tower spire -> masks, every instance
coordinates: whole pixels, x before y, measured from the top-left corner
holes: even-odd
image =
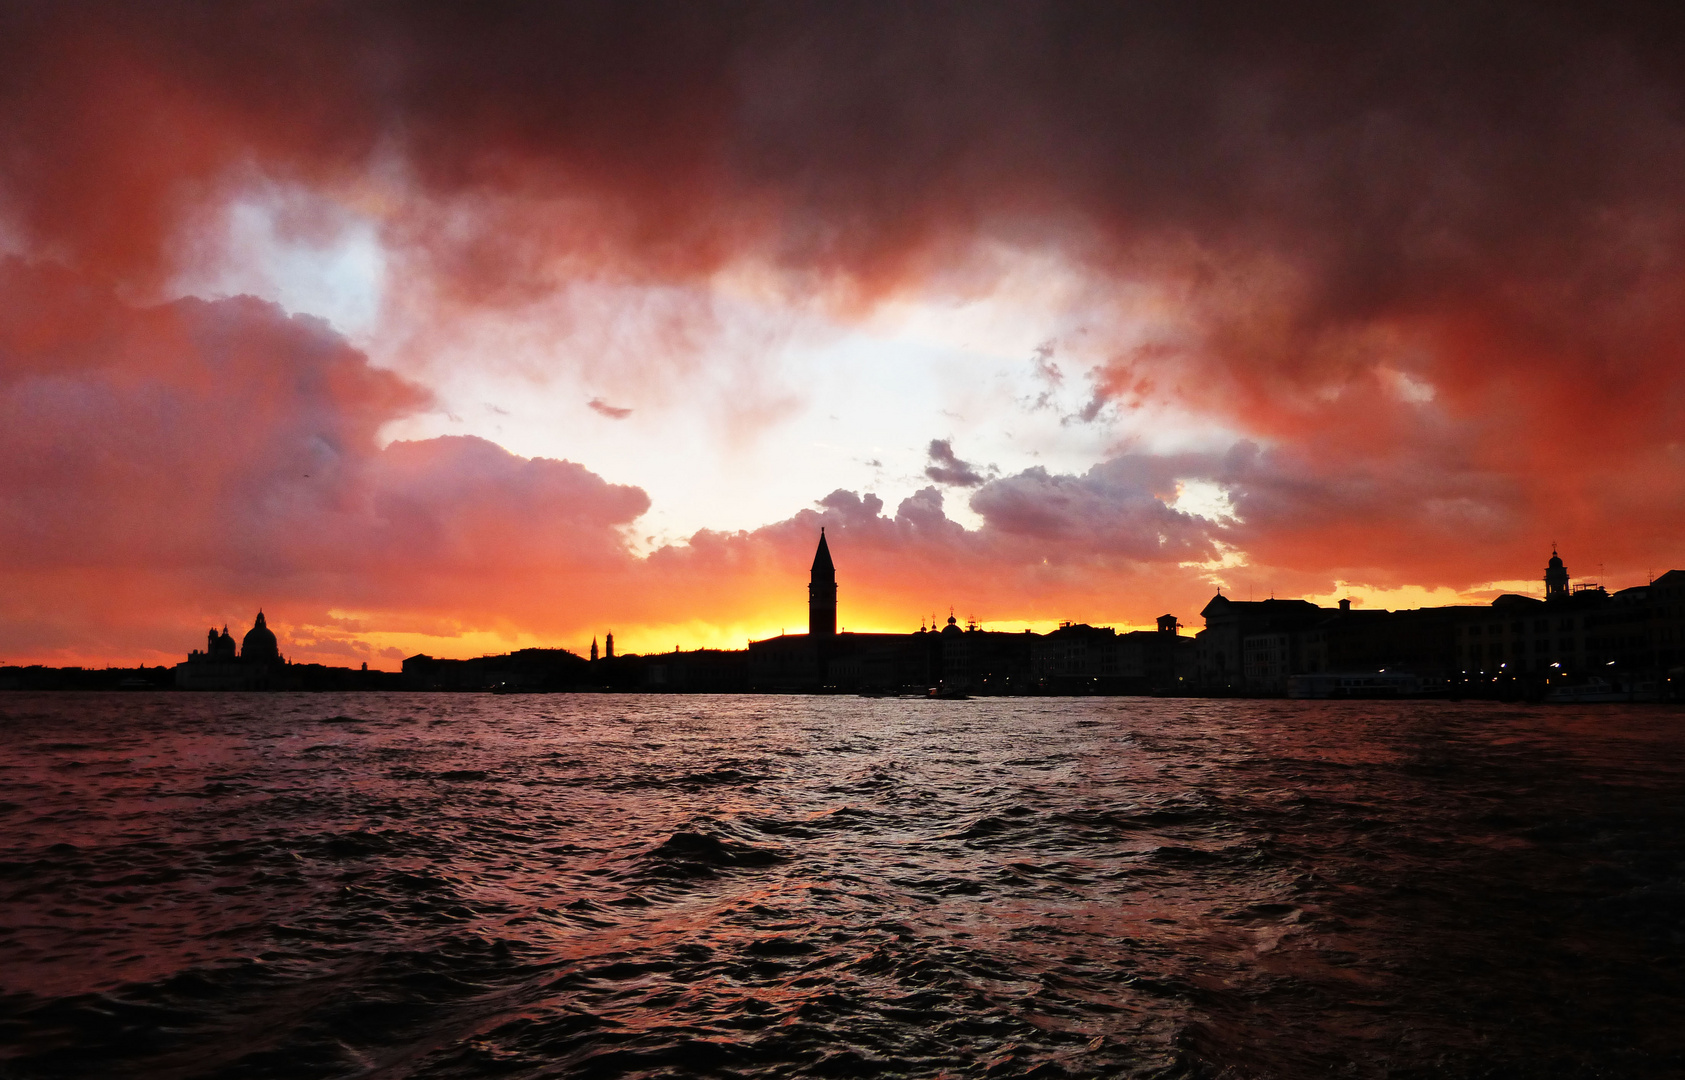
[[[837,589],[835,570],[823,527],[811,569],[809,589],[809,635],[815,638],[833,638],[836,633]]]

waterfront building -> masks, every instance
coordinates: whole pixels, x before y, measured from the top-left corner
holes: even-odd
[[[1028,685],[1028,646],[1019,639],[1007,645],[1000,639],[1021,637],[984,632],[973,626],[961,630],[953,616],[941,631],[924,627],[913,633],[864,633],[837,630],[838,576],[823,529],[810,570],[807,635],[789,634],[749,643],[749,682],[756,689],[778,692],[809,692],[823,690],[923,693],[934,686],[957,692],[1007,692],[1008,687]]]
[[[748,682],[751,687],[772,692],[844,691],[977,694],[1078,693],[1138,693],[1173,690],[1192,674],[1192,640],[1178,636],[1179,624],[1171,614],[1159,618],[1159,630],[1119,634],[1115,629],[1070,623],[1047,635],[982,629],[974,619],[962,625],[952,612],[942,626],[933,620],[912,633],[859,633],[837,629],[838,572],[823,529],[810,570],[807,634],[790,634],[748,643]]]
[[[1048,634],[984,630],[975,620],[932,620],[910,633],[859,633],[838,628],[839,576],[826,534],[821,529],[807,584],[808,632],[750,642],[744,651],[704,649],[647,656],[616,656],[611,632],[600,657],[593,637],[589,660],[560,649],[534,649],[464,660],[409,656],[400,675],[288,663],[261,610],[238,645],[226,626],[208,631],[204,650],[195,650],[172,673],[178,688],[208,690],[375,689],[543,691],[596,690],[936,693],[945,695],[1181,693],[1318,696],[1407,696],[1442,693],[1543,697],[1588,688],[1677,698],[1685,688],[1685,571],[1672,570],[1644,585],[1611,592],[1598,583],[1573,580],[1554,546],[1543,576],[1544,597],[1504,594],[1486,605],[1457,605],[1397,611],[1354,609],[1350,599],[1328,609],[1303,600],[1236,601],[1219,592],[1203,609],[1204,629],[1185,638],[1174,615],[1160,616],[1155,630],[1128,631],[1067,621]]]
[[[1553,549],[1543,576],[1544,598],[1505,593],[1486,605],[1457,605],[1397,611],[1355,611],[1346,599],[1334,610],[1299,601],[1237,602],[1219,594],[1203,611],[1207,626],[1196,637],[1196,687],[1203,692],[1257,694],[1329,692],[1343,695],[1471,692],[1540,697],[1562,685],[1620,677],[1624,684],[1679,687],[1685,677],[1685,572],[1672,571],[1648,584],[1611,593],[1598,582],[1573,582],[1559,552]]]
[[[1684,670],[1685,660],[1685,571],[1672,570],[1655,579],[1649,587],[1650,627],[1651,644],[1657,668],[1662,671]]]
[[[402,664],[402,681],[404,688],[414,690],[536,692],[588,688],[594,684],[588,670],[592,665],[577,655],[562,649],[527,648],[507,654],[466,659],[442,659],[420,654],[406,658]],[[605,684],[609,678],[605,675],[596,682]]]
[[[266,690],[291,688],[295,680],[291,677],[290,666],[280,652],[276,635],[267,627],[264,613],[260,610],[237,651],[232,637],[225,626],[219,634],[214,628],[208,632],[206,650],[193,650],[185,661],[174,669],[174,680],[177,689],[198,690]]]
[[[1305,668],[1306,634],[1333,613],[1307,601],[1273,598],[1262,601],[1234,601],[1218,592],[1201,612],[1206,628],[1195,637],[1195,684],[1208,691],[1254,693],[1286,692],[1288,676]]]

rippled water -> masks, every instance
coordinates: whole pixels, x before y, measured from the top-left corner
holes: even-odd
[[[1678,1076],[1685,1065],[1685,713],[1661,708],[1062,699],[943,702],[786,697],[8,695],[0,709],[0,1077],[1216,1076]]]

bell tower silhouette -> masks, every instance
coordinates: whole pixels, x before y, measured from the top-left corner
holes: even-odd
[[[1553,551],[1544,575],[1547,601],[1566,598],[1569,594],[1569,575],[1553,543]]]
[[[811,569],[809,590],[809,635],[816,639],[834,637],[836,633],[837,589],[835,570],[823,529]]]

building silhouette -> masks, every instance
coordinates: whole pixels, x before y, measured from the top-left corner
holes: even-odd
[[[1406,610],[1353,610],[1347,599],[1331,610],[1300,600],[1234,601],[1218,593],[1203,611],[1206,627],[1197,635],[1193,686],[1198,692],[1264,695],[1385,697],[1438,694],[1579,700],[1596,687],[1609,699],[1678,697],[1685,677],[1685,571],[1670,571],[1645,585],[1610,592],[1597,582],[1574,582],[1554,545],[1543,576],[1544,598],[1510,593],[1498,596],[1488,605],[1456,605]]]
[[[590,662],[567,650],[530,648],[503,655],[463,659],[436,658],[423,654],[408,657],[402,662],[401,688],[419,691],[464,691],[545,692],[603,688],[604,678],[593,679],[592,673],[603,661]],[[633,686],[617,686],[616,689],[633,689]]]
[[[1208,689],[1237,689],[1279,685],[1285,690],[1287,676],[1304,668],[1304,633],[1327,618],[1327,611],[1305,600],[1272,598],[1262,601],[1236,601],[1218,592],[1201,612],[1206,628],[1195,637],[1196,667],[1200,683]]]
[[[834,637],[837,631],[837,584],[835,568],[822,526],[819,542],[810,571],[810,582],[808,588],[809,633],[816,641]]]
[[[1552,553],[1544,575],[1547,601],[1563,599],[1568,596],[1570,577],[1553,543]]]
[[[202,655],[212,660],[221,661],[231,661],[236,659],[238,654],[237,646],[225,623],[219,635],[214,628],[207,633],[207,647]]]
[[[823,528],[809,569],[807,632],[749,642],[744,650],[701,649],[646,656],[616,656],[612,631],[604,635],[602,656],[593,637],[589,660],[562,649],[524,649],[510,654],[459,660],[418,655],[404,659],[402,675],[290,664],[260,610],[238,647],[227,627],[207,631],[206,645],[173,670],[177,688],[214,690],[317,689],[730,692],[986,695],[1007,694],[1167,694],[1376,697],[1433,694],[1534,698],[1581,692],[1639,699],[1685,695],[1685,571],[1672,570],[1646,584],[1612,592],[1595,582],[1574,582],[1554,545],[1543,576],[1544,597],[1503,594],[1487,605],[1467,604],[1394,611],[1354,609],[1349,599],[1330,609],[1301,599],[1234,600],[1219,591],[1202,609],[1204,628],[1190,638],[1171,613],[1158,617],[1156,630],[1130,631],[1067,621],[1049,633],[985,631],[974,619],[931,619],[908,633],[860,633],[838,629],[839,573]]]
[[[256,616],[254,625],[242,639],[240,658],[248,664],[278,664],[282,662],[275,634],[267,627],[264,613],[260,610]]]
[[[176,688],[195,690],[255,690],[290,689],[296,681],[289,670],[290,666],[280,652],[276,635],[267,626],[264,614],[260,609],[251,629],[245,634],[238,650],[225,625],[219,634],[214,628],[207,632],[207,645],[204,651],[192,651],[185,662],[176,666],[174,674]]]
[[[1192,638],[1180,637],[1178,621],[1170,614],[1159,619],[1159,630],[1118,634],[1114,629],[1067,624],[1047,635],[984,630],[972,619],[962,625],[952,613],[940,628],[933,621],[910,633],[863,633],[838,630],[838,572],[823,528],[810,569],[808,588],[809,632],[748,643],[747,685],[763,691],[976,694],[1169,692],[1192,673]]]

